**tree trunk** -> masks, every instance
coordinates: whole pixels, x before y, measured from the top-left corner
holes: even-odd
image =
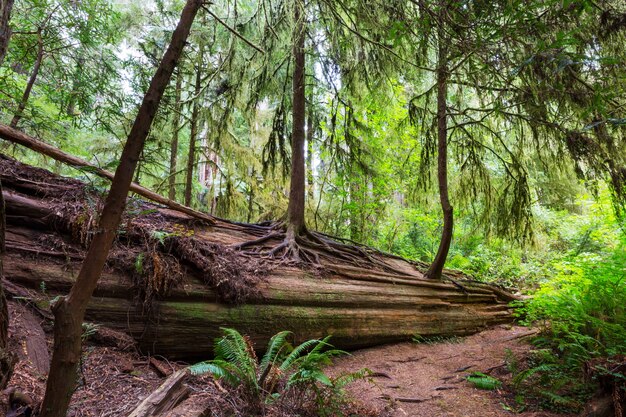
[[[395,258],[384,257],[386,263],[394,267],[394,273],[376,269],[343,265],[341,260],[331,261],[323,259],[324,276],[303,268],[294,268],[277,260],[269,262],[267,273],[257,272],[265,278],[241,285],[253,290],[243,305],[224,301],[218,286],[205,283],[206,271],[201,265],[217,263],[216,271],[227,264],[240,270],[255,259],[235,254],[228,248],[257,237],[261,224],[251,227],[221,220],[210,226],[195,221],[190,217],[144,202],[146,209],[157,209],[144,217],[128,217],[126,232],[134,230],[135,224],[152,225],[158,230],[176,230],[177,225],[185,225],[195,244],[212,250],[192,261],[179,251],[156,245],[156,256],[176,260],[183,273],[180,283],[153,300],[152,315],[146,315],[138,296],[143,287],[134,280],[135,264],[133,253],[143,253],[155,243],[144,239],[152,233],[149,229],[137,235],[126,233],[116,248],[117,254],[130,253],[130,268],[112,268],[119,259],[111,259],[111,264],[102,275],[87,310],[86,319],[131,334],[145,353],[151,352],[189,361],[206,358],[213,339],[220,336],[220,326],[233,327],[251,336],[257,346],[264,346],[273,334],[281,330],[292,330],[297,342],[333,334],[333,345],[344,350],[409,339],[415,335],[465,335],[494,324],[512,320],[507,303],[514,298],[500,289],[467,280],[459,272],[445,271],[446,275],[461,283],[462,287],[447,279],[440,281],[426,279],[414,264]],[[76,278],[75,274],[85,256],[83,247],[67,221],[67,207],[79,214],[89,206],[80,202],[97,200],[98,196],[90,192],[78,180],[64,179],[0,156],[0,178],[3,182],[8,224],[7,245],[9,255],[5,262],[5,274],[13,287],[20,285],[37,293],[43,279],[48,297],[67,294]],[[55,242],[64,241],[61,251]],[[60,202],[49,196],[65,198]]]
[[[177,164],[178,146],[181,114],[182,110],[181,102],[182,74],[182,68],[179,67],[176,81],[175,94],[175,103],[173,119],[173,136],[170,151],[170,161],[168,183],[169,181],[168,196],[170,200],[175,201],[176,199],[176,178]]]
[[[11,35],[11,29],[9,23],[14,0],[0,0],[0,66],[1,66],[5,58],[8,47],[9,42]]]
[[[433,279],[441,279],[443,270],[447,257],[451,243],[453,232],[453,208],[450,203],[448,189],[447,160],[447,95],[448,79],[447,42],[443,25],[443,10],[446,9],[442,7],[440,14],[438,30],[438,57],[437,80],[437,115],[438,163],[437,171],[440,199],[443,215],[443,224],[442,235],[439,247],[434,260],[427,272],[426,276]]]
[[[37,78],[43,60],[44,54],[43,38],[42,37],[41,30],[39,30],[37,34],[38,38],[38,49],[36,58],[34,66],[27,84],[22,97],[20,101],[16,112],[10,123],[11,128],[16,128],[19,122],[22,117],[30,96],[32,89]]]
[[[315,127],[314,120],[314,113],[312,107],[313,94],[311,94],[307,120],[306,141],[307,150],[306,161],[307,189],[307,197],[309,201],[313,201],[314,197],[314,183],[313,160],[313,154],[314,148],[313,143]]]
[[[194,99],[190,124],[191,124],[190,131],[189,147],[186,178],[184,198],[184,204],[187,206],[191,206],[195,160],[196,143],[198,131],[200,100],[199,94],[201,89],[202,71],[204,56],[204,46],[201,40],[199,47],[199,51],[196,68],[194,91]]]
[[[64,417],[67,411],[77,378],[77,367],[81,354],[81,342],[82,324],[88,304],[101,274],[118,229],[135,169],[163,94],[181,54],[195,16],[202,3],[201,0],[188,0],[182,12],[180,20],[169,45],[145,95],[123,150],[118,167],[100,217],[97,230],[94,234],[78,276],[68,296],[57,299],[52,308],[55,316],[53,355],[41,412],[41,417]]]
[[[294,18],[295,24],[293,53],[295,62],[293,76],[293,129],[291,145],[292,151],[290,194],[288,208],[288,227],[294,235],[301,234],[305,229],[305,221],[304,217],[305,205],[305,131],[305,54],[304,47],[305,37],[304,4],[303,0],[297,0],[294,5]]]

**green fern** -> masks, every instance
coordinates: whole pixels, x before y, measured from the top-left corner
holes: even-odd
[[[531,376],[538,373],[543,373],[550,372],[554,370],[558,369],[558,366],[554,364],[542,364],[525,370],[516,375],[513,379],[513,385],[519,386],[520,384]]]
[[[284,392],[295,386],[304,387],[319,384],[331,387],[336,383],[323,372],[323,367],[332,363],[332,357],[347,353],[333,348],[328,342],[329,338],[308,340],[294,348],[286,341],[292,333],[287,331],[279,332],[270,339],[264,355],[259,362],[249,338],[230,328],[222,328],[224,336],[216,340],[214,348],[215,359],[198,363],[189,367],[192,374],[199,375],[208,373],[234,387],[244,386],[248,395],[260,402],[267,403],[276,401],[281,395],[277,390],[280,384]],[[343,386],[359,375],[355,373],[352,377],[346,376],[344,380],[339,381]]]
[[[502,386],[502,382],[495,378],[480,372],[474,372],[467,376],[466,380],[474,385],[476,388],[486,390],[494,390],[499,388]]]

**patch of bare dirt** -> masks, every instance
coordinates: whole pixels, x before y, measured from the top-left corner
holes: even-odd
[[[527,339],[535,332],[525,327],[502,325],[471,336],[434,343],[406,343],[383,346],[357,351],[350,356],[338,360],[331,371],[336,374],[367,368],[374,372],[370,379],[356,382],[347,389],[358,400],[375,407],[381,415],[419,417],[499,417],[515,415],[529,417],[565,417],[565,415],[539,411],[516,413],[507,410],[510,399],[507,392],[499,390],[490,391],[477,389],[465,379],[472,372],[479,371],[499,379],[506,384],[510,376],[506,365],[511,356],[522,357],[532,348]]]

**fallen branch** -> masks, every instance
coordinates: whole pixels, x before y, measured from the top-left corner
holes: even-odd
[[[160,387],[141,402],[128,417],[149,417],[161,415],[173,409],[185,398],[189,395],[189,389],[183,383],[187,373],[187,369],[181,369],[169,377]]]
[[[4,139],[10,142],[18,144],[63,163],[73,167],[78,167],[89,168],[89,171],[103,178],[110,180],[114,178],[114,173],[95,166],[82,159],[66,153],[55,147],[45,143],[18,130],[12,128],[6,125],[0,124],[0,138]],[[135,183],[131,183],[129,190],[147,199],[163,205],[169,208],[183,213],[211,224],[215,224],[215,219],[211,216],[170,200]]]

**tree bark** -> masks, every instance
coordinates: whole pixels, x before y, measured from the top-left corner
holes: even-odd
[[[170,149],[170,161],[168,183],[169,181],[168,198],[174,202],[176,199],[176,178],[177,164],[178,146],[180,126],[180,115],[182,111],[181,101],[182,75],[182,70],[179,66],[176,82],[175,93],[175,101],[173,125],[173,136]]]
[[[292,149],[290,194],[288,208],[288,228],[296,235],[303,233],[305,229],[305,221],[304,217],[305,205],[305,118],[305,53],[304,48],[305,38],[304,5],[303,0],[297,0],[294,5],[294,19],[295,23],[293,52],[295,61],[293,77],[293,128],[291,145]]]
[[[81,342],[82,324],[88,304],[101,274],[118,229],[136,166],[163,94],[181,54],[195,16],[202,4],[200,0],[188,0],[184,8],[169,45],[145,95],[123,150],[117,170],[103,208],[97,230],[94,235],[78,276],[68,295],[57,300],[52,307],[55,317],[53,355],[41,412],[41,417],[64,417],[67,411],[77,378],[77,367],[81,354]]]
[[[443,270],[451,244],[453,232],[453,208],[450,203],[448,188],[447,161],[447,94],[448,82],[447,41],[444,28],[444,19],[443,15],[444,11],[445,0],[441,1],[438,31],[438,57],[437,80],[437,121],[438,161],[437,174],[441,206],[443,214],[443,225],[441,241],[436,255],[426,274],[427,277],[434,279],[441,279]]]
[[[8,47],[9,42],[11,35],[11,29],[9,23],[14,0],[0,0],[0,66],[1,66],[5,58]]]
[[[194,91],[194,100],[192,109],[190,133],[189,147],[184,198],[184,204],[187,206],[191,206],[193,183],[193,177],[195,165],[196,142],[198,133],[199,114],[200,100],[199,96],[201,88],[202,73],[202,69],[204,57],[204,46],[201,40],[199,47],[195,78]]]
[[[307,189],[307,197],[309,201],[313,201],[314,197],[314,183],[313,160],[313,154],[314,148],[313,143],[315,127],[314,120],[314,113],[312,107],[313,96],[311,93],[309,108],[307,118],[306,143],[307,148],[306,161]]]
[[[34,66],[19,104],[16,112],[10,123],[11,128],[16,128],[23,115],[23,111],[24,111],[28,102],[32,89],[37,78],[43,60],[44,54],[43,38],[42,36],[41,29],[39,29],[37,34],[38,38],[38,50]]]

